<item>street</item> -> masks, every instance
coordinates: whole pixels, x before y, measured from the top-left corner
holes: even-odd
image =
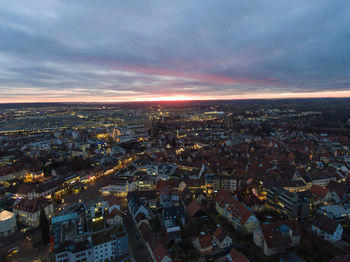
[[[129,247],[133,254],[136,262],[151,262],[152,260],[144,243],[141,236],[137,230],[134,222],[132,219],[131,215],[127,211],[127,216],[124,217],[124,225],[126,230],[128,234]]]

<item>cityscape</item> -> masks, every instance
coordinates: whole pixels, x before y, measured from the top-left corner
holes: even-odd
[[[263,261],[347,261],[350,243],[350,184],[349,175],[350,163],[349,132],[350,126],[349,99],[291,99],[287,100],[202,101],[101,104],[55,104],[1,105],[0,152],[1,210],[0,216],[2,261]]]
[[[207,0],[195,1],[45,0],[29,1],[0,1],[0,262],[350,262],[350,2],[334,0],[316,1]]]

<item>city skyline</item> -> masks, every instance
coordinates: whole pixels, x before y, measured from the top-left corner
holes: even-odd
[[[153,101],[242,99],[337,97],[350,97],[349,85],[350,81],[350,39],[348,22],[350,14],[350,4],[342,1],[310,1],[284,2],[265,4],[261,1],[245,3],[234,1],[190,3],[185,1],[170,3],[155,1],[150,4],[133,1],[113,1],[74,3],[67,1],[38,1],[31,3],[16,0],[16,3],[0,3],[0,103],[43,102],[98,102]]]

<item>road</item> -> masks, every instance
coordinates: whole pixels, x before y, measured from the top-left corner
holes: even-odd
[[[128,234],[129,247],[132,252],[136,262],[152,262],[152,260],[145,244],[143,241],[141,236],[137,230],[134,222],[132,219],[131,215],[127,211],[127,216],[124,217],[124,225],[126,230]]]

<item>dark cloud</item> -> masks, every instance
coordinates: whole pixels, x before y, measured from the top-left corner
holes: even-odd
[[[5,101],[34,98],[88,100],[98,97],[106,97],[110,100],[174,96],[200,98],[220,98],[262,95],[289,93],[348,91],[350,96],[350,2],[334,0],[324,1],[280,1],[270,2],[254,0],[250,1],[164,1],[158,0],[150,1],[73,1],[39,0],[34,3],[25,0],[0,3],[0,100]]]

